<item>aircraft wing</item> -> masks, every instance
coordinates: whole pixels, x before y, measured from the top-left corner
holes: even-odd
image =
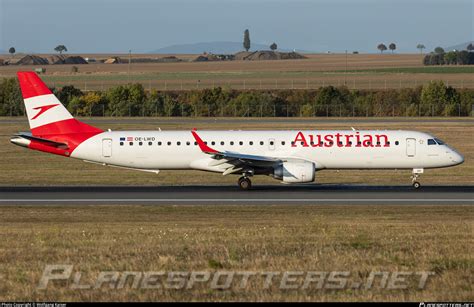
[[[223,151],[218,151],[210,147],[200,138],[195,129],[191,131],[196,141],[202,152],[212,155],[215,161],[210,164],[211,166],[215,166],[227,163],[234,165],[225,170],[223,174],[225,175],[237,172],[245,169],[259,167],[271,167],[276,164],[277,164],[283,161],[278,158],[264,156],[243,154],[237,152]]]

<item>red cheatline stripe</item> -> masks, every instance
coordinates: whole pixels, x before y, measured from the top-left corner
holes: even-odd
[[[52,93],[46,85],[38,76],[35,72],[16,72],[19,80],[20,86],[22,93],[24,99],[43,95],[52,94]]]

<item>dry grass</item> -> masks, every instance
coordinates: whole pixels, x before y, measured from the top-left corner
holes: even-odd
[[[79,66],[79,73],[71,73],[71,65],[48,65],[45,79],[49,85],[59,87],[72,84],[84,90],[101,90],[120,84],[125,84],[129,82],[140,82],[148,89],[171,90],[183,90],[219,86],[226,86],[236,89],[267,89],[316,88],[326,85],[339,86],[345,84],[350,88],[367,89],[375,89],[413,87],[423,84],[431,80],[442,80],[453,86],[461,88],[474,88],[471,74],[450,72],[442,73],[398,73],[394,71],[390,73],[382,73],[374,71],[358,72],[353,71],[373,69],[422,68],[422,57],[418,54],[371,54],[347,55],[347,68],[345,54],[310,54],[305,60],[257,61],[189,62],[197,55],[177,55],[187,62],[173,63],[135,63],[131,65],[130,78],[128,76],[128,64],[91,64]],[[0,67],[0,77],[13,77],[18,70],[32,70],[38,66],[18,66],[12,65]],[[134,57],[161,57],[165,55],[134,55]],[[96,58],[107,58],[108,55],[95,55]],[[346,67],[349,73],[345,76]]]
[[[472,277],[474,272],[473,247],[473,225],[474,211],[472,206],[242,206],[217,206],[31,206],[1,207],[0,224],[0,300],[90,301],[161,300],[282,300],[319,301],[333,300],[448,301],[472,301],[474,297]],[[412,283],[407,290],[386,290],[376,287],[370,290],[280,290],[276,286],[265,289],[258,279],[242,290],[234,286],[229,290],[210,290],[205,284],[189,290],[137,290],[127,286],[121,290],[111,290],[106,287],[94,290],[72,290],[64,283],[51,284],[46,291],[35,289],[46,264],[74,264],[74,271],[83,273],[82,284],[92,283],[101,271],[252,271],[351,271],[351,281],[362,281],[371,271],[432,271],[436,274],[429,279],[425,290],[418,290]]]
[[[104,119],[85,120],[104,129],[122,130],[139,129],[191,129],[195,127],[201,129],[348,129],[352,126],[361,129],[410,129],[430,132],[447,142],[462,153],[465,157],[465,163],[459,166],[443,169],[427,170],[421,177],[422,184],[457,185],[474,184],[474,142],[471,141],[474,135],[474,121],[459,121],[454,120],[441,122],[435,121],[423,122],[423,118],[400,121],[389,119],[375,119],[370,122],[364,122],[368,119],[345,119],[348,121],[340,124],[336,120],[301,119],[215,119],[166,118],[130,119],[104,118]],[[162,171],[159,175],[100,166],[29,150],[14,145],[9,142],[10,136],[20,131],[29,131],[26,119],[18,119],[2,118],[0,122],[0,185],[99,185],[103,184],[118,185],[174,185],[203,183],[204,184],[234,184],[237,177],[194,171]],[[322,171],[317,174],[316,182],[323,184],[331,183],[392,185],[397,184],[410,184],[410,170],[352,171],[348,170],[338,171]],[[269,177],[259,176],[254,178],[254,184],[279,183]]]

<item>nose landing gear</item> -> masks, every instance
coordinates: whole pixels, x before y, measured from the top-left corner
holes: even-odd
[[[423,169],[413,169],[411,178],[412,180],[412,185],[415,189],[419,189],[421,186],[420,182],[418,181],[419,175],[423,173]]]

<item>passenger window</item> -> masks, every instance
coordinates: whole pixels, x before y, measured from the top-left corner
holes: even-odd
[[[230,145],[234,145],[234,142],[232,141],[231,140]]]
[[[212,140],[211,145],[215,145],[215,141],[213,141]]]
[[[195,147],[197,144],[197,142],[194,142]]]
[[[143,142],[139,142],[139,146],[142,146],[143,144]]]
[[[264,142],[262,141],[260,141],[260,145],[264,145]]]
[[[188,142],[187,140],[186,145],[188,145],[189,147],[190,143],[189,140]]]
[[[270,145],[273,146],[274,144],[274,142],[272,141],[270,141]]]
[[[282,140],[281,145],[285,145],[285,141],[283,141]]]
[[[399,141],[395,141],[395,145],[399,146],[397,145],[399,145]]]
[[[177,144],[179,147],[181,144],[181,142],[178,141]]]
[[[161,146],[162,144],[162,142],[160,140],[158,143],[158,146]]]
[[[434,139],[428,139],[427,143],[429,144],[427,145],[436,145],[436,143]]]
[[[171,142],[168,141],[167,144],[169,147],[171,144]]]
[[[222,140],[220,144],[223,145],[225,144]]]
[[[148,142],[148,145],[151,146],[152,144],[152,142]]]
[[[129,145],[132,146],[133,146],[133,142],[129,142]]]
[[[241,141],[240,140],[239,145],[243,145],[243,142]]]
[[[123,146],[124,144],[124,142],[120,142],[120,146]]]
[[[253,145],[253,141],[251,141],[250,140],[249,145]]]

